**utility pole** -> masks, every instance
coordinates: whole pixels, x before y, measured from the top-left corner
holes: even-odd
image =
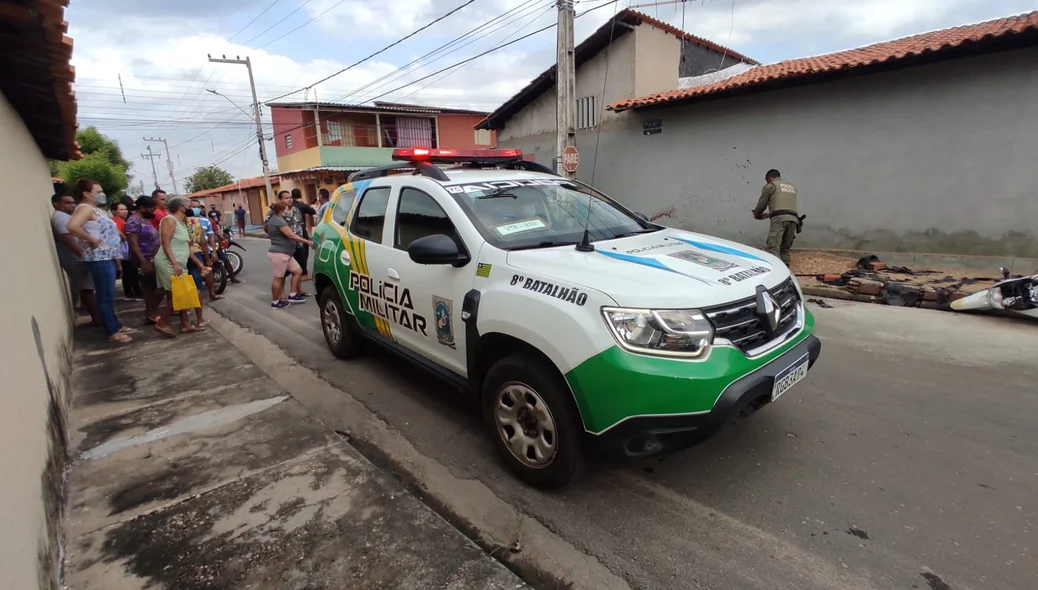
[[[211,57],[211,54],[208,58],[210,63],[221,63],[243,65],[247,67],[253,100],[254,117],[256,126],[257,138],[259,145],[259,151],[265,180],[266,196],[269,205],[273,200],[272,191],[272,187],[270,179],[269,162],[267,155],[261,121],[260,107],[256,90],[251,64],[251,60],[248,56],[243,60],[236,56],[236,59],[227,59],[225,55],[219,59]]]
[[[556,170],[570,179],[575,178],[575,172],[568,172],[562,165],[563,154],[567,146],[575,146],[574,116],[575,112],[575,73],[574,50],[574,0],[558,0],[557,53],[556,78],[557,84],[557,139]]]
[[[322,135],[322,131],[319,112],[319,101],[317,97],[317,92],[314,88],[314,96],[315,102],[314,113],[316,126],[317,138],[317,144],[319,148],[323,146]]]
[[[157,173],[155,166],[154,159],[159,157],[162,155],[153,153],[150,144],[147,147],[147,154],[141,154],[142,159],[145,159],[150,161],[152,169],[155,189],[159,189],[159,183]]]
[[[179,193],[177,186],[174,173],[174,168],[167,142],[167,140],[163,138],[142,138],[146,142],[159,142],[163,143],[166,152],[167,166],[170,176],[174,193]]]

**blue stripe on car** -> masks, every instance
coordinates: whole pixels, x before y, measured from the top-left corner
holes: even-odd
[[[675,236],[674,238],[684,243],[706,250],[738,256],[763,262],[767,262],[766,260],[755,255],[730,247],[702,242],[687,239]]]

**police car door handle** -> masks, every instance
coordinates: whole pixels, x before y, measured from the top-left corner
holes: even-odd
[[[400,276],[398,272],[394,269],[390,268],[389,270],[388,268],[388,277],[393,280],[400,280]]]

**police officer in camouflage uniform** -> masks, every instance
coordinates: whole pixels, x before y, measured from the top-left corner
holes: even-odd
[[[794,184],[782,179],[779,170],[771,169],[766,174],[766,183],[756,206],[753,210],[753,214],[756,219],[770,219],[770,228],[766,244],[768,252],[779,257],[788,266],[790,262],[790,250],[801,221],[797,213],[797,192]]]

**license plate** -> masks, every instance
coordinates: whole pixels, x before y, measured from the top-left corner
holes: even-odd
[[[775,376],[771,399],[773,402],[807,375],[809,366],[809,355],[806,354]]]

